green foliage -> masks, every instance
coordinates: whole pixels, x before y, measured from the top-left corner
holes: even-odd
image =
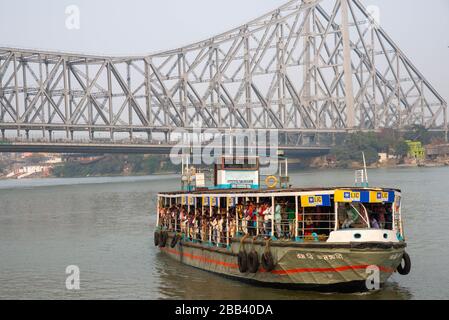
[[[435,133],[430,132],[428,129],[421,125],[412,125],[404,134],[403,138],[406,140],[416,141],[420,141],[423,145],[429,144],[431,142],[432,138],[436,136]]]
[[[349,167],[351,162],[362,163],[362,157],[361,153],[364,152],[368,166],[378,161],[378,153],[383,152],[389,154],[393,154],[401,158],[406,157],[410,149],[404,140],[419,141],[424,145],[431,143],[433,141],[443,141],[444,137],[439,133],[430,132],[425,126],[415,125],[403,133],[390,129],[385,129],[377,133],[368,133],[358,132],[346,135],[337,140],[337,146],[331,152],[335,157],[340,167]]]
[[[351,162],[362,162],[362,152],[364,152],[367,164],[369,165],[379,161],[378,153],[387,150],[389,146],[383,141],[377,137],[376,133],[364,133],[361,132],[348,135],[342,144],[334,148],[331,153],[336,157],[336,159],[340,166],[348,168]]]
[[[56,166],[53,170],[53,175],[60,177],[69,177],[90,176],[113,175],[117,175],[122,173],[124,168],[124,161],[117,156],[113,156],[103,160],[89,164],[84,164],[76,162],[68,162],[60,166]]]
[[[409,149],[409,147],[407,143],[403,140],[397,142],[394,148],[395,151],[394,154],[399,157],[402,158],[407,156]]]

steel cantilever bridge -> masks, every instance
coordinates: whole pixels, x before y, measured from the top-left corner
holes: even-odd
[[[177,129],[193,130],[192,123],[201,123],[203,130],[216,129],[222,132],[232,129],[278,130],[282,148],[322,151],[331,143],[331,136],[356,130],[375,131],[385,128],[403,129],[410,125],[419,124],[431,129],[447,132],[447,103],[424,77],[368,12],[359,0],[295,0],[240,27],[206,40],[177,49],[144,56],[111,57],[7,48],[0,48],[0,151],[66,151],[71,152],[102,151],[145,152],[169,148],[176,141],[170,133]]]

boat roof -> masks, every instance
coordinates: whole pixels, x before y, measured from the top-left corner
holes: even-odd
[[[211,195],[220,195],[224,194],[228,195],[237,194],[259,194],[298,193],[305,192],[303,193],[316,192],[325,192],[332,193],[332,191],[339,190],[364,191],[390,191],[401,192],[401,190],[396,188],[392,188],[368,187],[367,188],[361,187],[318,187],[296,188],[288,188],[266,189],[207,189],[207,188],[198,190],[190,191],[182,191],[160,192],[159,195],[175,196],[182,195],[202,195],[206,194]]]

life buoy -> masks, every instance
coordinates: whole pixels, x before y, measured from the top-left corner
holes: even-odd
[[[170,247],[173,248],[175,247],[179,240],[179,235],[175,234],[171,242]]]
[[[243,273],[247,272],[248,268],[248,256],[246,252],[244,251],[240,251],[238,255],[238,264],[239,270],[242,274]]]
[[[272,255],[269,251],[262,254],[261,263],[263,268],[268,272],[274,270],[275,266],[274,260]]]
[[[163,231],[162,231],[160,235],[159,246],[161,248],[165,247],[166,245],[166,244],[168,237],[168,233]]]
[[[277,177],[273,176],[268,176],[265,180],[265,184],[266,184],[268,188],[272,188],[276,187],[276,186],[278,182],[278,181]]]
[[[155,246],[158,246],[160,241],[160,233],[157,231],[155,231],[154,236],[154,242]]]
[[[252,273],[257,273],[260,264],[258,255],[256,251],[253,251],[249,253],[248,258],[248,271]]]
[[[411,269],[411,260],[409,255],[404,251],[401,262],[397,268],[398,273],[402,275],[408,275]],[[404,266],[402,266],[402,262],[404,262]]]

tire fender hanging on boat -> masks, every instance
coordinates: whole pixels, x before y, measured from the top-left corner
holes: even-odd
[[[157,231],[155,231],[154,234],[154,242],[155,246],[158,246],[160,241],[160,233]]]
[[[245,250],[244,246],[244,242],[248,237],[249,236],[248,234],[244,236],[243,237],[240,242],[238,257],[238,267],[240,272],[243,273],[247,272],[248,270],[248,256]]]
[[[238,255],[238,263],[239,271],[242,273],[244,273],[248,271],[248,256],[246,252],[244,251],[240,251]]]
[[[397,268],[398,273],[402,275],[407,275],[410,273],[411,269],[411,261],[410,257],[407,252],[404,251],[404,253],[402,257],[401,262]],[[404,266],[402,266],[402,262],[404,262]]]
[[[162,231],[160,235],[159,243],[159,247],[162,248],[166,246],[167,241],[168,237],[168,233],[166,231]]]
[[[258,255],[256,251],[251,251],[248,255],[248,268],[249,272],[253,273],[257,273],[260,265],[259,259]]]
[[[261,261],[262,266],[267,272],[271,272],[275,267],[274,259],[270,251],[269,246],[269,241],[271,240],[267,240],[266,243],[266,245],[264,253],[262,254]]]
[[[181,237],[177,234],[175,234],[171,242],[170,247],[173,248],[175,247],[178,242],[180,238]]]

